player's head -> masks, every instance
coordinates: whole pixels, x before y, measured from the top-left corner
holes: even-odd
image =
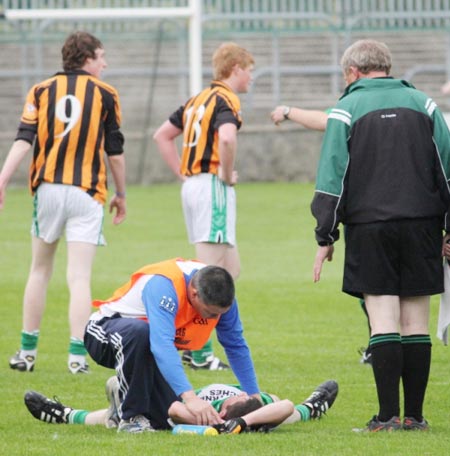
[[[242,394],[242,395],[231,397],[225,400],[222,406],[221,412],[221,417],[225,420],[234,418],[241,417],[258,409],[262,407],[263,405],[259,399],[255,397],[250,397],[246,394]]]
[[[100,40],[88,33],[83,31],[77,31],[68,36],[61,50],[63,66],[64,71],[71,71],[80,69],[85,66],[89,59],[92,61],[98,61],[99,58],[103,58],[103,46]]]
[[[380,72],[389,75],[392,64],[392,58],[391,53],[387,45],[379,41],[366,39],[368,40],[359,40],[346,49],[341,59],[341,65],[344,77],[350,73],[355,69],[364,75],[374,72]]]
[[[247,70],[254,67],[254,59],[250,52],[233,42],[224,43],[214,52],[212,60],[214,76],[214,79],[219,80],[228,79],[232,73],[233,70],[236,66],[243,70]]]
[[[216,318],[227,311],[234,301],[235,289],[233,279],[227,270],[221,267],[209,265],[198,270],[193,276],[188,288],[188,295],[191,305],[205,318]]]

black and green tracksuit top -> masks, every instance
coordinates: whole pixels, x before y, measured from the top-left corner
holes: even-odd
[[[450,231],[450,223],[446,216],[450,206],[450,133],[442,114],[431,98],[416,89],[408,82],[388,77],[359,79],[347,87],[342,97],[329,115],[318,167],[315,195],[311,205],[312,214],[317,219],[316,240],[320,243],[332,243],[339,238],[338,224],[358,224],[382,221],[436,217],[443,217],[443,229]]]

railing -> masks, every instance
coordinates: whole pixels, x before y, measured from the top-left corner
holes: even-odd
[[[233,32],[254,32],[325,31],[351,33],[357,31],[429,29],[438,29],[442,30],[450,28],[450,0],[276,0],[206,0],[202,2],[204,29],[205,35],[222,31]],[[4,0],[3,10],[40,9],[117,8],[144,8],[152,7],[163,8],[188,6],[190,0]],[[107,30],[116,29],[142,31],[142,24],[115,21],[115,24],[101,24],[101,28]],[[30,32],[35,26],[32,20],[23,26]]]
[[[445,55],[426,62],[412,60],[402,77],[408,79],[425,74],[442,74],[442,82],[450,78],[450,0],[203,0],[202,25],[204,44],[237,37],[244,42],[264,42],[265,48],[259,50],[263,57],[256,65],[254,91],[247,96],[246,109],[258,112],[262,102],[266,103],[262,110],[266,112],[269,106],[288,101],[296,102],[299,90],[286,89],[285,80],[295,83],[309,74],[312,90],[317,79],[325,83],[317,89],[317,102],[322,103],[324,99],[332,101],[338,97],[342,88],[339,60],[342,50],[354,36],[361,36],[365,32],[399,32],[428,31],[439,32],[442,41],[443,34],[448,34]],[[0,22],[0,42],[12,44],[15,49],[14,65],[4,65],[0,70],[0,81],[14,81],[14,85],[20,84],[23,98],[32,83],[48,74],[44,57],[50,41],[59,47],[63,38],[76,27],[87,28],[103,40],[136,43],[152,54],[151,62],[127,61],[108,69],[108,78],[133,78],[149,89],[139,97],[139,117],[132,125],[133,131],[127,135],[142,140],[140,157],[144,157],[149,136],[149,129],[162,108],[167,109],[165,100],[159,100],[155,81],[167,80],[174,81],[169,94],[176,100],[185,100],[188,94],[189,69],[187,59],[188,28],[186,19],[165,19],[151,20],[146,18],[103,20],[84,19],[73,23],[55,20],[28,20],[9,22],[5,14]],[[3,0],[3,14],[9,10],[111,8],[152,8],[187,7],[190,0]],[[292,62],[285,58],[286,46],[292,46],[291,37],[314,36],[321,34],[327,54],[323,62],[315,59]],[[171,40],[170,45],[177,50],[172,60],[162,63],[161,45]],[[209,65],[205,64],[202,71],[205,80],[210,77]],[[139,166],[136,181],[141,183],[144,166]]]

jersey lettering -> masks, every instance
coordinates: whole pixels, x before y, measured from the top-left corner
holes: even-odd
[[[56,137],[64,137],[75,126],[79,119],[81,114],[81,104],[75,96],[71,95],[67,95],[60,98],[56,105],[55,114],[57,119],[64,123],[67,123],[66,127],[61,134],[56,135]],[[66,113],[69,112],[69,115]]]
[[[197,145],[202,133],[201,127],[200,123],[204,115],[205,111],[205,107],[202,103],[197,109],[194,114],[194,106],[192,106],[186,110],[186,131],[188,135],[193,129],[194,135],[191,142],[189,142],[189,137],[185,138],[188,140],[183,145],[183,147],[193,147]]]

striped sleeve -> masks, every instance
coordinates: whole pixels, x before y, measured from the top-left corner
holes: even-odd
[[[318,243],[333,243],[339,239],[339,233],[338,226],[341,220],[340,211],[344,191],[345,179],[349,163],[349,156],[347,143],[351,122],[351,113],[339,108],[333,108],[329,115],[321,152],[317,174],[315,194],[311,206],[311,211],[317,222],[315,230],[316,239]]]

